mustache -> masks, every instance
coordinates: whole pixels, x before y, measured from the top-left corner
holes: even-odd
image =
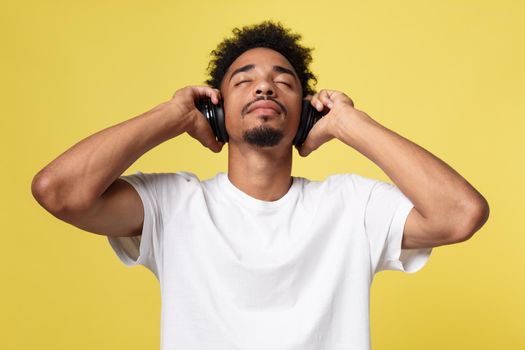
[[[253,103],[257,102],[261,100],[270,100],[276,103],[284,113],[286,116],[287,114],[287,110],[285,106],[281,103],[272,97],[266,96],[262,96],[250,102],[242,108],[241,112],[241,116],[243,117],[246,115],[247,111]]]

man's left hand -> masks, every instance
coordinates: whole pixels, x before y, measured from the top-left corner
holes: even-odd
[[[305,99],[309,99],[313,107],[320,111],[327,111],[329,112],[316,122],[308,134],[306,140],[301,146],[297,148],[300,155],[305,157],[322,145],[332,139],[337,137],[337,133],[340,123],[347,122],[346,118],[355,113],[364,113],[354,108],[354,103],[347,95],[340,91],[323,89],[314,95],[308,95]]]

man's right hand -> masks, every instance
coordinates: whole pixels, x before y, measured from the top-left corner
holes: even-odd
[[[176,91],[171,100],[166,103],[184,120],[189,121],[185,130],[188,134],[200,142],[204,146],[217,153],[221,151],[223,143],[217,141],[210,125],[205,116],[197,109],[196,104],[198,100],[206,96],[211,98],[213,104],[218,104],[221,97],[219,90],[206,86],[187,86]]]

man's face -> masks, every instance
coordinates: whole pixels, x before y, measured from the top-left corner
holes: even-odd
[[[297,131],[300,117],[302,97],[302,86],[293,67],[285,57],[272,49],[264,48],[254,48],[245,52],[236,59],[228,69],[221,83],[220,90],[223,98],[227,130],[230,144],[235,143],[247,143],[259,147],[271,147],[279,145],[291,145]]]

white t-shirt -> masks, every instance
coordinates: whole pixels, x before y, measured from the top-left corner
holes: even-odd
[[[247,195],[230,182],[226,173],[219,173],[211,179],[200,181],[193,173],[138,173],[120,177],[133,185],[142,199],[145,213],[142,235],[131,237],[107,237],[119,258],[128,266],[142,264],[152,271],[160,282],[161,298],[161,350],[370,350],[369,295],[374,273],[383,270],[397,270],[412,273],[424,267],[432,249],[401,250],[401,242],[404,224],[413,204],[397,187],[391,184],[353,174],[331,175],[323,181],[314,181],[295,176],[289,191],[277,201],[262,201]]]

